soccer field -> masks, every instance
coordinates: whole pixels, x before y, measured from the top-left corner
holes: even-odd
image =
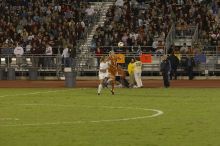
[[[220,144],[220,119],[219,115],[220,111],[220,92],[218,88],[186,88],[175,88],[165,89],[161,88],[133,89],[116,89],[116,95],[111,95],[107,89],[103,90],[102,94],[98,96],[94,87],[89,89],[0,89],[0,146],[219,146]]]

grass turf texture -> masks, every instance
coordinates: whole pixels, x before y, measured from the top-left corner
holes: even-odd
[[[47,89],[0,89],[0,146],[93,146],[219,146],[220,142],[220,120],[219,116],[220,110],[220,99],[219,97],[220,93],[219,89],[168,89],[158,88],[156,89],[116,89],[116,93],[113,97],[108,90],[104,90],[99,97],[96,93],[96,89]],[[95,121],[137,117],[155,114],[153,111],[147,111],[131,109],[109,108],[105,108],[102,106],[113,107],[133,107],[162,110],[165,114],[151,118],[113,122],[89,122]],[[81,123],[61,123],[64,122],[73,122],[75,121],[84,121]],[[23,124],[40,124],[38,125],[21,125]],[[8,119],[5,118],[17,118],[20,120]],[[45,124],[46,123],[58,123],[62,124]],[[25,104],[34,104],[32,105],[23,105]]]

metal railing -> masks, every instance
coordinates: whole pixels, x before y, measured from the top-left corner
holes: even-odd
[[[27,54],[20,57],[12,55],[8,55],[2,54],[0,56],[0,68],[6,70],[10,68],[15,68],[15,71],[22,73],[30,71],[32,69],[36,70],[44,75],[53,74],[53,76],[59,77],[62,76],[64,67],[70,67],[79,73],[84,73],[88,72],[92,73],[97,74],[99,65],[99,60],[102,55],[108,55],[107,53],[98,55],[93,53],[89,58],[69,58],[64,60],[59,54],[50,56],[45,55]],[[196,64],[194,71],[199,75],[204,75],[204,73],[208,71],[209,73],[216,74],[220,73],[220,46],[211,46],[216,48],[214,51],[209,50],[205,50],[202,52],[195,54],[179,54],[178,56],[180,60],[184,57],[189,55],[194,57]],[[142,52],[143,55],[147,53],[151,55],[151,63],[143,63],[143,72],[150,74],[147,75],[153,75],[153,73],[160,73],[160,68],[161,56],[164,54],[152,54],[148,52]],[[124,54],[125,62],[120,65],[127,71],[127,66],[131,59],[132,58],[138,58],[141,54],[136,53],[132,52],[128,52]],[[179,72],[184,73],[184,66],[180,65],[178,69]]]
[[[166,38],[165,44],[166,50],[166,55],[167,53],[167,52],[171,45],[172,45],[175,38],[175,25],[173,24],[170,29]]]
[[[199,26],[198,23],[195,29],[194,33],[192,37],[192,44],[194,44],[198,42],[199,34]]]

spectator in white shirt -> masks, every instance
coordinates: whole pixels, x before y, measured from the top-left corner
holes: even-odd
[[[23,62],[22,59],[23,61],[22,55],[23,57],[24,52],[23,48],[17,43],[17,44],[14,50],[14,54],[16,57],[16,63],[20,68],[20,66]]]
[[[85,11],[87,17],[88,23],[88,24],[92,23],[92,19],[95,19],[93,17],[95,13],[95,11],[91,6],[90,4],[87,9]]]
[[[53,62],[52,61],[52,57],[53,53],[52,48],[48,43],[47,42],[46,47],[45,56],[46,54],[45,58],[45,62],[44,63],[46,68],[48,68],[52,67]]]
[[[156,39],[155,38],[152,44],[152,46],[154,53],[157,49],[158,45],[158,40]]]
[[[4,43],[4,45],[8,47],[9,46],[13,46],[14,40],[13,42],[12,37],[11,39],[10,37],[6,39]]]
[[[11,39],[13,38],[9,38],[8,39],[7,38],[5,42],[6,44],[13,43],[15,42]]]
[[[136,41],[139,35],[138,33],[133,32],[132,31],[129,35],[130,38],[134,37],[134,38]]]
[[[46,50],[45,54],[48,55],[52,55],[53,54],[52,49],[52,47],[48,44],[46,44]]]
[[[68,47],[66,46],[65,45],[62,53],[62,54],[63,59],[64,67],[70,67],[71,61],[70,55],[70,51]]]
[[[188,51],[188,46],[187,48],[186,43],[184,43],[182,47],[180,49],[180,53],[182,54],[186,54]]]
[[[115,3],[115,5],[119,7],[123,7],[124,5],[124,1],[122,0],[117,0]]]
[[[95,12],[93,8],[92,9],[91,4],[85,11],[88,17],[89,16],[93,16]]]
[[[25,48],[25,53],[28,54],[30,53],[32,46],[31,47],[31,42],[28,42],[28,43]]]
[[[34,40],[34,36],[31,31],[30,34],[28,35],[28,39],[30,42],[33,38]]]

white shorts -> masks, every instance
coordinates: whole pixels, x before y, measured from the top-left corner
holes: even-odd
[[[108,77],[108,73],[107,72],[105,73],[99,73],[99,80],[101,80],[107,77]]]

